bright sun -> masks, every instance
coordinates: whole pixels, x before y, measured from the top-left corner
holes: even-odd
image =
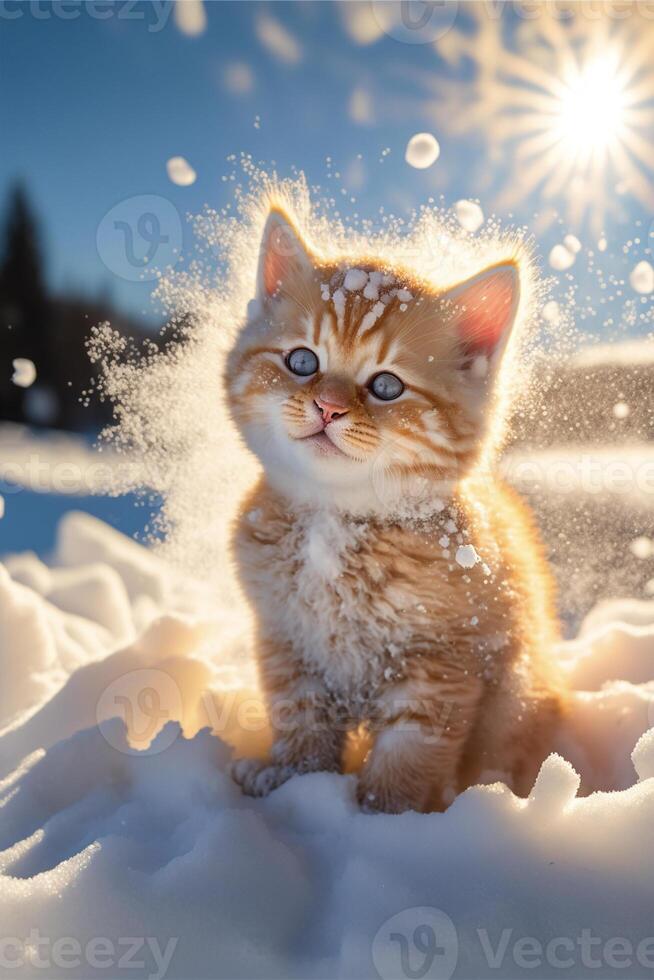
[[[438,121],[456,134],[485,132],[496,162],[506,161],[508,171],[493,205],[499,210],[511,210],[535,194],[543,205],[538,218],[540,229],[555,221],[560,201],[564,204],[566,221],[574,229],[586,224],[598,235],[604,228],[607,214],[622,214],[622,195],[630,195],[650,213],[654,213],[654,32],[651,24],[636,16],[619,20],[590,17],[585,3],[572,3],[565,19],[554,10],[555,5],[542,4],[539,17],[515,29],[521,40],[516,51],[508,41],[502,18],[489,18],[484,5],[468,4],[477,29],[471,34],[454,27],[438,44],[439,53],[449,62],[465,53],[477,67],[471,79],[448,86],[439,82]]]
[[[565,82],[565,89],[560,96],[560,101],[554,123],[557,138],[561,143],[561,149],[576,161],[591,154],[608,150],[620,140],[627,103],[624,84],[614,62],[608,58],[598,58]]]

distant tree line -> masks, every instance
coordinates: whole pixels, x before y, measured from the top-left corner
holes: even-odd
[[[43,254],[38,223],[24,187],[16,186],[10,193],[3,223],[0,227],[0,420],[80,431],[96,430],[110,419],[111,407],[93,398],[87,408],[80,403],[81,391],[89,389],[94,372],[86,353],[85,342],[92,325],[108,320],[121,333],[138,338],[146,335],[143,325],[120,314],[103,298],[88,299],[74,295],[53,295],[46,285]],[[28,358],[35,363],[38,378],[30,388],[21,388],[12,382],[14,358]]]

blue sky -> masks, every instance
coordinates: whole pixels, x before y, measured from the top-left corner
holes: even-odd
[[[119,203],[144,194],[167,200],[180,215],[224,204],[229,190],[220,177],[232,169],[226,156],[243,150],[289,174],[293,166],[305,170],[310,182],[332,190],[350,182],[357,204],[342,196],[343,207],[374,217],[381,205],[400,214],[442,193],[448,205],[462,197],[480,198],[486,212],[494,209],[501,186],[511,184],[515,170],[515,141],[495,142],[482,124],[458,127],[457,100],[484,67],[484,56],[498,60],[490,38],[502,33],[503,43],[529,61],[538,39],[508,3],[494,19],[491,4],[481,25],[470,5],[452,4],[436,13],[447,22],[435,45],[429,35],[418,44],[391,25],[379,29],[373,3],[367,20],[335,3],[206,2],[207,27],[198,37],[185,34],[174,20],[171,3],[148,4],[108,3],[22,4],[5,0],[0,11],[0,121],[4,150],[0,158],[0,201],[17,177],[27,185],[43,223],[49,277],[56,289],[71,286],[86,294],[105,289],[120,307],[137,313],[149,310],[149,284],[128,281],[103,261],[95,241],[106,214]],[[606,255],[623,264],[645,257],[651,212],[622,188],[619,206],[603,223],[610,245]],[[568,231],[575,231],[585,244],[595,244],[598,234],[568,220],[563,206],[568,180],[560,198],[550,196],[546,206],[562,216],[545,228],[539,188],[499,211],[533,227],[543,254]],[[441,157],[427,170],[412,169],[403,159],[407,140],[422,129],[437,134]],[[166,160],[177,155],[185,156],[198,175],[192,186],[175,186],[166,173]],[[645,228],[641,250],[633,245],[626,260],[621,245],[638,235]],[[346,178],[330,181],[326,157]],[[653,30],[651,21],[637,28]]]

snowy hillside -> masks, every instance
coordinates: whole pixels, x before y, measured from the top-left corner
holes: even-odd
[[[240,612],[213,617],[205,594],[180,582],[153,554],[86,514],[68,513],[59,529],[57,549],[49,566],[30,555],[8,557],[0,570],[1,766],[0,885],[2,977],[216,977],[353,978],[575,976],[647,976],[654,966],[652,908],[654,864],[654,732],[639,738],[654,722],[654,602],[620,601],[597,608],[587,619],[577,639],[559,650],[577,692],[557,755],[547,760],[529,800],[518,800],[503,784],[469,790],[445,814],[364,815],[355,804],[354,777],[322,774],[295,778],[263,801],[243,798],[225,770],[232,751],[263,751],[267,737]]]

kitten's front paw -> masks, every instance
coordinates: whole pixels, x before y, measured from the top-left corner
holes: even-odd
[[[230,773],[233,779],[241,788],[245,794],[255,797],[265,797],[273,790],[284,783],[294,774],[295,770],[289,766],[275,765],[264,761],[253,759],[241,759],[235,761],[230,768]]]

